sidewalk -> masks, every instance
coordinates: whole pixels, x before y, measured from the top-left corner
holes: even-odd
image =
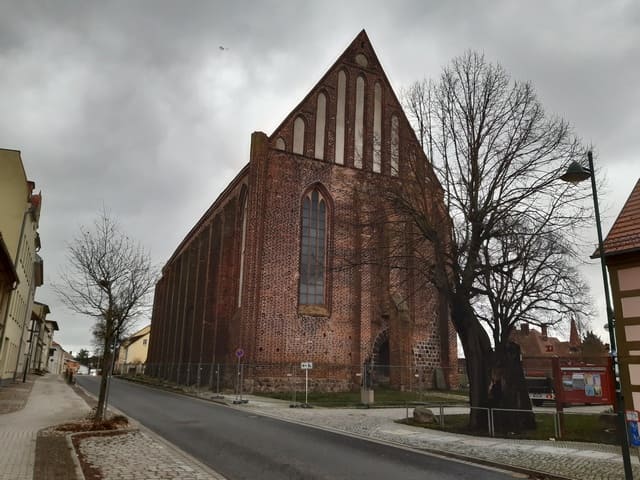
[[[453,434],[395,423],[395,421],[406,417],[406,408],[355,409],[337,408],[318,408],[306,409],[289,407],[290,402],[262,397],[244,395],[249,402],[234,407],[274,417],[384,442],[389,442],[407,447],[497,466],[503,466],[547,475],[553,478],[565,478],[575,480],[603,480],[624,479],[624,474],[620,448],[616,446],[576,442],[519,440],[481,437]],[[632,462],[634,477],[640,479],[640,463],[636,450],[632,449]]]
[[[57,376],[50,375],[45,377],[37,377],[24,407],[14,412],[0,415],[0,480],[32,480],[35,462],[35,453],[38,431],[48,426],[69,421],[81,417],[89,412],[89,408],[83,400],[79,397]]]

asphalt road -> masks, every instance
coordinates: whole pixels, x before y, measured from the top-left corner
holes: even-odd
[[[287,479],[343,479],[390,480],[509,479],[515,476],[507,473],[393,447],[257,415],[230,407],[149,388],[113,378],[110,390],[110,404],[231,480],[242,479],[278,480]],[[97,395],[100,377],[77,376],[78,384]]]

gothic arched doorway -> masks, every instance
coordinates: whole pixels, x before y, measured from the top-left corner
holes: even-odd
[[[374,365],[373,380],[375,385],[389,385],[390,375],[390,353],[388,329],[386,329],[381,332],[377,336],[373,346],[373,359]]]

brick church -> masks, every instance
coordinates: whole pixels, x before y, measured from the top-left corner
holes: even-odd
[[[387,237],[367,229],[366,224],[373,214],[384,211],[384,196],[376,193],[380,185],[400,181],[407,172],[406,157],[409,153],[433,173],[365,32],[361,32],[309,93],[270,135],[258,131],[251,135],[250,160],[198,221],[170,257],[156,286],[147,367],[147,374],[187,384],[209,384],[220,372],[215,365],[226,365],[225,378],[233,377],[238,359],[242,362],[245,390],[285,390],[292,376],[300,375],[300,362],[313,362],[312,379],[318,388],[341,391],[359,387],[364,365],[372,365],[373,379],[396,388],[432,387],[435,377],[454,387],[457,381],[457,352],[455,332],[450,324],[447,304],[434,288],[410,268],[411,259],[399,271],[366,260],[365,248],[385,252]],[[433,183],[433,211],[443,212],[440,185]],[[447,219],[433,219],[445,226]]]

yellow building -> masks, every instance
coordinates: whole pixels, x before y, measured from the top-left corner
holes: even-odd
[[[24,370],[26,366],[29,332],[35,289],[42,284],[43,263],[37,253],[40,246],[38,227],[41,203],[41,194],[34,194],[35,184],[27,179],[19,151],[0,149],[0,232],[17,277],[17,285],[14,281],[15,288],[9,292],[7,306],[0,317],[0,385],[4,384],[16,379]]]
[[[29,332],[28,362],[28,371],[39,372],[47,371],[48,367],[47,361],[54,331],[58,330],[57,323],[46,319],[50,311],[48,305],[35,301],[33,307]]]
[[[147,358],[150,333],[150,324],[135,333],[123,341],[119,348],[117,361],[115,371],[120,374],[133,373],[143,373],[142,370]]]
[[[18,283],[18,279],[12,258],[10,255],[1,233],[0,234],[0,322],[3,322],[7,312],[11,291],[17,287]],[[0,331],[1,333],[3,323],[0,323]],[[2,343],[2,337],[0,334],[0,346]]]

